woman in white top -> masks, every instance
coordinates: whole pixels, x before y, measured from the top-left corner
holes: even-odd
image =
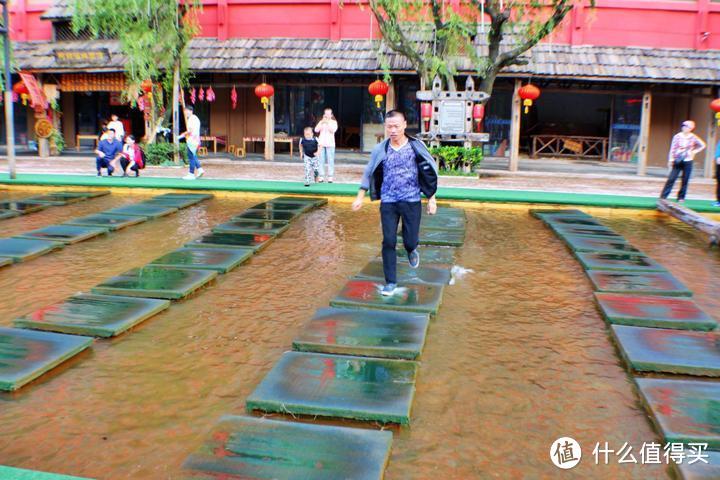
[[[329,183],[333,183],[335,152],[335,133],[338,128],[338,124],[330,108],[325,108],[323,117],[317,125],[314,130],[318,134],[319,158],[319,176],[318,181],[323,183],[325,177]],[[325,164],[327,161],[327,177],[325,171]]]
[[[111,121],[107,124],[107,128],[115,130],[116,138],[122,143],[125,136],[124,125],[119,119],[118,115],[112,113],[111,117]]]

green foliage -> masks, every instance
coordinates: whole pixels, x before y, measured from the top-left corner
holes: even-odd
[[[175,151],[175,147],[172,143],[164,142],[155,142],[157,143],[143,144],[142,148],[145,154],[147,165],[161,165],[165,166],[170,165],[175,165],[173,159]],[[184,144],[181,144],[179,151],[180,155],[184,163],[186,162],[187,150]]]
[[[441,174],[452,174],[465,171],[471,171],[481,164],[483,157],[483,152],[481,147],[476,147],[466,148],[458,146],[441,146],[439,147],[431,147],[430,152],[438,163]]]
[[[54,145],[56,150],[59,155],[65,150],[66,146],[64,138],[61,132],[57,129],[53,129],[50,138],[50,142]]]

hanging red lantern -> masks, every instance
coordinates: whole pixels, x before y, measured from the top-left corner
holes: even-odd
[[[380,108],[383,100],[383,96],[387,94],[389,90],[389,85],[385,82],[380,80],[376,80],[369,85],[368,90],[370,94],[374,96],[374,101],[376,102],[377,108]]]
[[[274,94],[274,88],[270,85],[263,82],[257,86],[254,91],[255,95],[260,98],[264,109],[267,110],[270,96],[271,98]]]
[[[523,101],[523,104],[525,108],[524,112],[526,115],[529,111],[529,107],[532,106],[534,100],[540,97],[540,89],[534,85],[529,83],[518,90],[518,94]]]
[[[27,87],[23,81],[19,81],[13,85],[12,89],[14,96],[18,97],[22,100],[22,104],[27,107],[29,96],[29,91]]]
[[[480,130],[480,126],[483,120],[485,111],[485,106],[480,103],[475,103],[473,106],[472,115],[475,127],[475,131],[477,132]]]
[[[720,98],[715,98],[710,104],[710,108],[717,113],[715,113],[715,118],[717,119],[717,123],[720,128]]]
[[[206,90],[206,98],[208,102],[214,102],[216,97],[215,94],[215,93],[211,86]]]
[[[420,106],[421,114],[421,118],[424,124],[424,131],[429,131],[429,124],[432,117],[432,104],[429,102],[423,102]]]
[[[147,79],[141,83],[141,88],[147,97],[149,101],[152,99],[152,93],[153,85],[151,80]]]
[[[233,88],[231,92],[231,96],[232,108],[234,110],[236,109],[237,105],[238,98],[237,93],[235,86],[233,86]]]

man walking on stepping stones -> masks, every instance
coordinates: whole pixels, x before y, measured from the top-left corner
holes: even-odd
[[[398,223],[402,218],[402,235],[410,266],[417,269],[420,262],[420,256],[417,250],[422,209],[421,202],[421,193],[428,197],[427,214],[434,215],[437,210],[435,195],[437,189],[438,169],[432,156],[423,142],[404,134],[407,124],[404,112],[392,110],[386,113],[385,124],[387,139],[376,146],[371,153],[371,159],[365,169],[357,196],[352,205],[352,210],[357,211],[362,207],[366,192],[369,192],[371,200],[381,200],[380,210],[383,235],[382,248],[383,267],[386,284],[381,291],[382,295],[389,296],[393,295],[397,287],[397,256],[396,247]]]

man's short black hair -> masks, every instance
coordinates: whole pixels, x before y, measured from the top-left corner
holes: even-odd
[[[389,111],[385,114],[385,119],[393,118],[398,116],[402,117],[403,120],[406,120],[406,116],[404,112],[400,110],[394,109]]]
[[[110,131],[114,133],[116,133],[116,130],[113,128],[109,128],[108,131]]]
[[[190,111],[192,112],[194,111],[194,107],[191,105],[189,105],[185,107],[185,109]]]

